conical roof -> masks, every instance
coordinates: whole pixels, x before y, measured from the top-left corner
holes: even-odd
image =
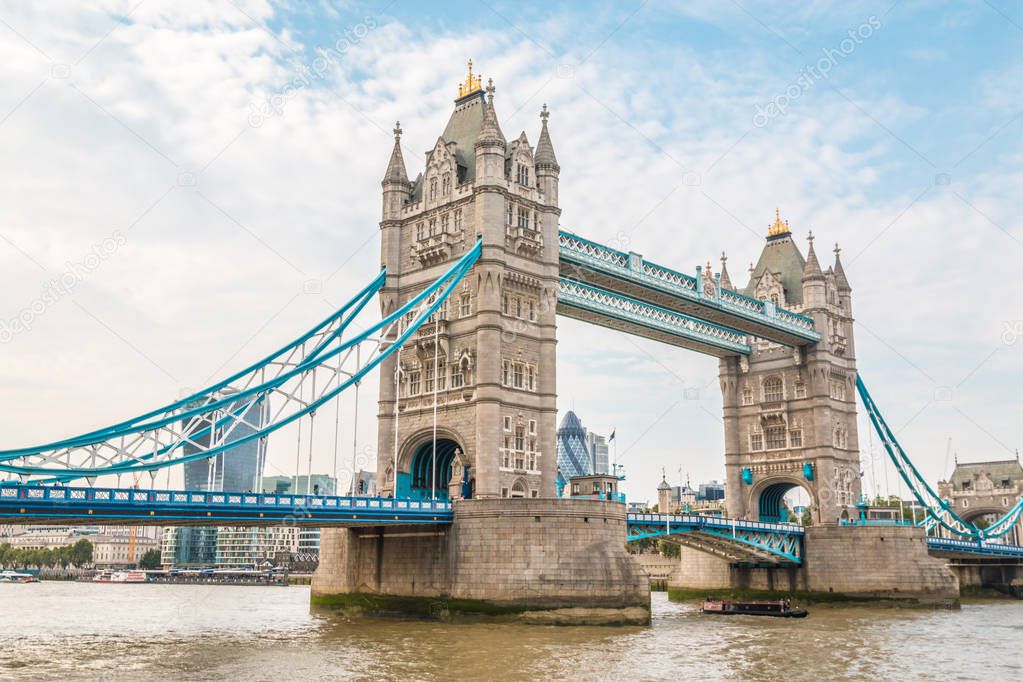
[[[383,181],[388,182],[408,183],[408,179],[406,169],[401,150],[400,141],[401,132],[400,122],[396,122],[394,130],[395,141]]]
[[[506,141],[501,130],[497,119],[493,101],[495,89],[491,78],[486,89],[487,97],[484,107],[483,116],[479,133],[476,140],[476,145],[497,142],[506,145]]]
[[[721,259],[720,284],[723,289],[734,290],[728,273],[726,264],[727,262],[727,255],[722,251]]]
[[[803,271],[802,278],[803,281],[823,279],[823,273],[815,253],[813,245],[813,237],[811,232],[808,238],[809,246],[808,252]]]
[[[835,249],[835,258],[834,271],[836,284],[839,290],[847,291],[851,291],[851,287],[845,274],[840,259],[840,250],[836,242]]]
[[[544,104],[541,113],[542,127],[536,150],[534,157],[534,161],[537,166],[547,166],[552,167],[559,171],[559,167],[548,130],[548,124],[549,112],[546,104]]]

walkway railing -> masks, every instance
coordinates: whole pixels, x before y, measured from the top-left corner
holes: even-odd
[[[622,252],[561,230],[559,234],[559,257],[564,261],[594,268],[602,272],[647,285],[700,304],[725,310],[749,320],[781,329],[812,342],[820,341],[821,336],[815,331],[813,319],[721,287],[712,295],[705,294],[699,279],[646,261],[638,254]]]
[[[453,519],[452,503],[447,500],[428,500],[349,496],[330,496],[275,493],[185,491],[16,485],[0,486],[0,520],[10,523],[32,523],[52,519],[83,523],[142,522],[149,525],[180,525],[184,522],[203,522],[209,525],[268,525],[277,523],[305,525],[313,527],[351,525],[362,523],[447,523]]]
[[[635,324],[688,340],[740,354],[750,354],[751,348],[746,342],[745,334],[701,320],[569,279],[562,278],[559,283],[559,305],[571,307]]]

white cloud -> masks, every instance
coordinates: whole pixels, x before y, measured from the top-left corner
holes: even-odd
[[[1013,390],[998,375],[1020,368],[1021,345],[999,347],[1004,322],[1023,318],[1017,263],[1023,235],[1010,209],[1021,172],[1018,155],[1002,169],[934,186],[935,169],[906,156],[902,144],[832,90],[820,86],[764,129],[751,126],[754,107],[794,77],[742,45],[709,61],[684,46],[607,43],[584,64],[585,48],[557,60],[506,29],[434,34],[382,18],[323,79],[315,78],[258,128],[248,126],[249,112],[310,67],[313,48],[286,31],[280,41],[258,26],[274,19],[267,3],[170,5],[146,2],[63,79],[52,77],[50,62],[10,32],[0,34],[9,87],[0,96],[0,111],[10,111],[45,78],[44,84],[0,125],[0,197],[6,209],[0,245],[0,316],[9,320],[52,277],[115,229],[125,230],[128,242],[67,298],[46,311],[32,331],[6,344],[4,448],[94,428],[177,397],[179,391],[242,365],[291,339],[360,287],[378,269],[378,183],[390,149],[393,120],[402,119],[406,161],[413,176],[443,127],[467,53],[498,86],[497,108],[505,134],[538,137],[540,104],[552,107],[551,130],[562,169],[563,225],[601,241],[627,230],[631,248],[686,272],[727,250],[732,279],[741,286],[777,204],[801,239],[813,228],[823,258],[838,239],[854,290],[854,309],[863,326],[857,335],[860,368],[896,424],[904,422],[932,398],[935,385],[955,385],[996,346],[1001,350],[955,393],[955,405],[926,409],[906,431],[906,444],[932,478],[938,475],[948,434],[994,458],[1013,437]],[[651,498],[662,466],[687,468],[695,480],[722,477],[723,461],[715,360],[564,321],[559,346],[560,408],[572,406],[595,431],[616,425],[633,495]],[[23,7],[4,16],[57,62],[70,62],[91,48],[132,5],[114,2],[97,13],[71,5],[58,13]],[[911,126],[929,113],[889,92],[861,90],[855,102],[886,126]],[[360,442],[374,445],[375,382],[364,385]],[[272,464],[291,468],[294,445],[277,439]],[[564,34],[570,22],[556,16],[541,28],[545,38]],[[325,279],[324,297],[300,294],[306,279]],[[685,388],[696,386],[700,400],[678,401]],[[195,174],[196,186],[180,183],[182,173]],[[317,469],[329,467],[329,456],[317,455]]]

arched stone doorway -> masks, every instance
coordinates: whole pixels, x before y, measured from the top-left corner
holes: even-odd
[[[750,507],[756,510],[757,514],[756,520],[767,522],[788,522],[785,500],[788,494],[797,489],[805,491],[809,497],[810,507],[814,507],[813,493],[800,483],[786,479],[765,482],[759,489],[753,492]]]
[[[513,484],[510,491],[510,498],[525,498],[527,495],[526,485],[522,479],[517,479]]]
[[[416,499],[427,499],[433,494],[436,498],[445,499],[449,498],[449,488],[451,481],[452,464],[460,447],[454,439],[438,437],[436,448],[436,458],[434,459],[433,440],[428,440],[422,443],[413,451],[410,462],[410,473],[409,496]]]

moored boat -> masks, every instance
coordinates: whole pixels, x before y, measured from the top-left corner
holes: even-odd
[[[702,613],[717,615],[743,615],[794,618],[805,618],[809,613],[804,609],[792,607],[790,600],[786,599],[775,601],[750,602],[715,600],[709,598],[699,604]]]
[[[0,582],[5,583],[31,583],[40,582],[39,578],[36,575],[28,573],[22,573],[11,570],[5,570],[0,573]]]
[[[143,571],[114,571],[106,570],[98,572],[93,578],[93,582],[102,583],[149,583],[148,575]]]

